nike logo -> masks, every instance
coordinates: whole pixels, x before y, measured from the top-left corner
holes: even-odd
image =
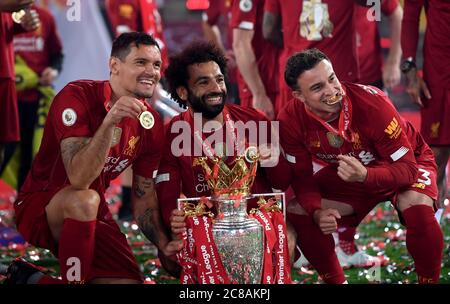
[[[19,201],[18,203],[17,201],[17,205],[19,205],[23,203],[23,201]]]

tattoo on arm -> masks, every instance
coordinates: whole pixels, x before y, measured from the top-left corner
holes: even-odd
[[[135,197],[140,201],[135,207],[138,215],[136,219],[140,229],[147,238],[157,246],[159,247],[160,243],[161,228],[161,223],[159,209],[156,196],[154,189],[154,180],[151,178],[146,178],[141,176],[135,175],[133,179],[133,185]]]
[[[152,190],[154,186],[154,183],[153,179],[150,178],[136,177],[136,184],[134,188],[135,193],[137,197],[141,198],[146,195],[149,191],[150,190]]]
[[[141,230],[147,238],[157,246],[159,245],[159,237],[158,232],[154,224],[154,220],[153,218],[155,214],[158,210],[156,210],[152,208],[147,208],[146,211],[137,218],[137,221]]]
[[[66,138],[61,141],[61,153],[63,162],[66,169],[66,170],[71,167],[70,166],[71,161],[75,155],[77,153],[85,146],[86,146],[90,139],[91,138],[83,137],[68,137],[70,138]]]

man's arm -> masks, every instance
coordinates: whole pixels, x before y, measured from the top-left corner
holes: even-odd
[[[252,94],[253,100],[253,107],[262,111],[266,114],[269,119],[274,119],[274,111],[272,102],[268,97],[262,79],[260,77],[255,54],[252,47],[252,41],[254,34],[254,30],[246,30],[237,28],[233,28],[233,49],[239,70]]]
[[[423,6],[424,6],[424,0],[406,0],[404,6],[404,12],[402,20],[401,33],[401,44],[404,60],[410,62],[415,62],[415,58],[418,45],[419,35],[420,14]],[[417,75],[417,69],[414,63],[414,67],[402,72],[406,73],[407,85],[406,91],[411,97],[414,103],[418,104],[419,106],[423,107],[422,95],[429,99],[431,96],[427,86],[422,77]]]
[[[280,48],[283,48],[283,34],[281,28],[281,17],[279,14],[275,14],[271,12],[266,11],[264,12],[263,21],[263,27],[262,29],[264,38]]]
[[[28,7],[35,1],[33,0],[3,0],[1,1],[0,2],[0,12],[14,12]]]
[[[391,43],[388,56],[383,68],[383,80],[384,84],[387,88],[391,88],[398,84],[401,78],[400,65],[402,51],[401,50],[401,24],[403,15],[403,11],[402,6],[398,5],[395,9],[388,17],[389,22]]]
[[[92,182],[99,176],[103,169],[109,150],[112,138],[114,128],[124,117],[136,118],[141,112],[146,110],[146,106],[136,99],[131,97],[122,97],[117,100],[104,119],[92,138],[80,137],[67,137],[61,141],[61,150],[62,158],[66,171],[68,177],[72,186],[78,189],[88,189]]]
[[[93,138],[79,137],[72,137],[66,138],[61,141],[61,149],[62,159],[71,185],[79,189],[88,189],[91,184],[100,174],[104,167],[105,161],[108,154],[113,132],[113,126],[109,126],[102,124],[95,134]]]
[[[133,175],[133,184],[132,199],[134,215],[139,227],[145,236],[161,250],[166,257],[171,256],[181,249],[182,243],[181,239],[170,242],[170,238],[167,231],[163,226],[158,201],[155,190],[154,178],[147,178],[137,175]]]

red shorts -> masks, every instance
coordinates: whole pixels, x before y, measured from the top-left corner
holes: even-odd
[[[97,218],[97,223],[95,233],[95,243],[92,267],[87,281],[97,278],[124,278],[143,281],[143,278],[131,249],[124,234],[120,230],[119,226],[112,218],[105,201],[101,201],[99,209],[104,212],[99,212],[102,216]],[[19,195],[14,205],[16,216],[16,223],[18,231],[22,234],[26,241],[35,246],[48,249],[56,256],[58,256],[58,247],[57,243],[53,238],[47,220],[45,210],[46,206],[59,189],[47,192],[40,192],[24,194]]]
[[[430,145],[435,145],[439,146],[446,145],[450,145],[450,89],[446,88],[436,88],[429,88],[432,98],[424,102],[424,107],[421,111],[421,133],[425,140]]]
[[[16,89],[14,80],[9,78],[0,78],[0,143],[5,142],[15,142],[20,140],[19,121],[17,99]]]
[[[328,166],[317,172],[314,176],[318,182],[322,198],[345,203],[351,205],[355,214],[348,216],[343,216],[338,222],[340,226],[357,226],[374,207],[381,202],[386,201],[391,201],[395,207],[397,194],[410,190],[422,193],[436,200],[438,195],[436,180],[436,167],[434,163],[428,161],[418,162],[419,176],[417,182],[410,186],[394,189],[388,189],[377,191],[370,190],[364,185],[360,183],[349,183],[342,180],[337,174],[336,168]]]

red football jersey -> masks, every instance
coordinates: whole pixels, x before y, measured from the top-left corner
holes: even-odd
[[[356,40],[358,56],[360,76],[359,83],[366,84],[371,84],[382,79],[382,64],[383,58],[381,46],[380,37],[378,30],[378,25],[376,20],[371,20],[366,16],[369,11],[369,8],[359,5],[355,5],[355,13]],[[381,4],[381,10],[384,15],[388,16],[392,14],[399,4],[397,0],[384,0]]]
[[[292,186],[303,207],[311,214],[316,209],[320,208],[321,194],[313,177],[312,160],[317,160],[337,168],[338,164],[337,156],[341,154],[355,157],[367,168],[368,174],[365,182],[360,186],[368,192],[380,195],[384,193],[391,193],[393,189],[412,184],[417,178],[417,166],[416,161],[432,164],[434,160],[432,151],[424,142],[420,134],[402,119],[386,95],[381,91],[372,87],[347,83],[342,83],[349,109],[346,114],[342,108],[341,116],[349,114],[348,141],[326,127],[309,113],[302,102],[297,100],[291,100],[279,115],[281,144],[285,152],[286,159],[291,163],[295,175]]]
[[[415,58],[418,45],[420,13],[424,5],[426,10],[427,21],[423,52],[424,58],[424,78],[429,87],[433,87],[446,89],[450,88],[450,60],[449,56],[450,52],[450,2],[445,0],[405,0],[404,13],[402,21],[402,30],[401,41],[404,59],[410,57]]]
[[[12,44],[13,38],[14,26],[11,17],[11,13],[0,12],[0,110],[0,142],[14,142],[20,140],[19,123],[17,103],[17,97],[15,87],[14,57]]]
[[[256,57],[259,74],[268,95],[273,94],[277,94],[279,90],[278,85],[278,66],[279,50],[276,46],[264,39],[262,32],[262,25],[264,4],[264,0],[232,0],[230,28],[232,29],[236,28],[244,30],[254,30],[254,35],[252,41],[252,47]],[[240,73],[238,73],[239,94],[241,98],[248,98],[252,96],[251,92]]]
[[[354,81],[358,79],[359,75],[357,63],[355,37],[350,33],[354,33],[353,14],[354,0],[343,0],[339,1],[327,0],[313,0],[309,1],[287,0],[266,0],[265,10],[281,17],[283,34],[284,47],[280,66],[284,67],[288,57],[294,53],[310,48],[318,48],[328,56],[334,64],[335,71],[339,78],[345,81]]]
[[[62,46],[60,37],[56,27],[55,21],[50,12],[45,9],[39,7],[33,6],[33,9],[37,11],[41,24],[41,25],[35,32],[28,32],[14,36],[14,52],[22,57],[30,68],[40,76],[44,69],[50,66],[52,56],[62,52]],[[28,90],[24,92],[18,92],[18,99],[22,101],[34,101],[39,95],[38,90]]]
[[[115,36],[119,36],[121,33],[133,31],[141,31],[152,34],[157,41],[160,48],[163,62],[163,66],[165,69],[168,65],[168,53],[163,30],[162,19],[157,8],[156,0],[107,0],[106,5],[107,13]]]
[[[0,78],[6,78],[15,79],[14,66],[14,57],[12,45],[13,39],[13,22],[11,18],[11,13],[5,12],[0,12]]]
[[[111,89],[108,81],[100,81],[80,80],[68,84],[57,94],[50,108],[45,126],[43,139],[40,149],[33,162],[31,171],[21,189],[21,193],[41,191],[50,191],[70,184],[61,156],[60,142],[64,139],[70,137],[93,137],[107,113],[105,106],[109,100]],[[134,174],[149,178],[155,178],[161,154],[164,136],[164,131],[162,121],[157,112],[146,103],[147,108],[153,115],[155,119],[155,125],[149,130],[143,128],[138,120],[129,118],[124,119],[116,126],[111,147],[102,172],[98,178],[93,182],[90,188],[97,190],[102,195],[112,179],[116,177],[129,166],[132,165]]]
[[[185,131],[179,128],[180,121],[184,123],[188,126],[187,122],[192,121],[192,115],[189,110],[173,118],[166,128],[166,137],[165,148],[156,179],[156,184],[158,198],[162,212],[164,223],[169,227],[169,219],[171,211],[177,207],[176,202],[182,192],[187,197],[192,197],[209,196],[210,193],[204,173],[200,166],[193,166],[193,161],[198,156],[192,156],[195,144],[194,136],[189,128],[191,142],[186,144],[190,147],[180,147],[179,137]],[[272,187],[278,189],[286,188],[290,172],[287,163],[283,161],[278,162],[277,166],[269,168],[258,168],[256,178],[251,191],[253,193],[268,193],[272,192]],[[224,113],[229,113],[231,120],[235,123],[240,121],[244,123],[253,122],[258,126],[258,135],[257,142],[259,145],[263,141],[262,133],[266,134],[269,141],[272,137],[260,128],[260,122],[264,122],[269,123],[267,118],[252,108],[242,107],[231,104],[225,104]],[[229,155],[224,160],[227,165],[231,166],[237,152],[227,149],[225,155]],[[222,143],[216,141],[213,148],[217,152],[221,151],[224,152],[226,148],[226,138]],[[180,149],[188,148],[191,153],[187,153],[179,156],[173,153],[181,154]],[[246,136],[247,146],[256,144],[252,144],[252,140],[247,133]],[[206,140],[215,134],[205,134]],[[221,133],[223,137],[226,136],[226,131]],[[199,154],[203,155],[202,151],[200,146]],[[221,128],[216,131],[222,130],[225,128]]]

